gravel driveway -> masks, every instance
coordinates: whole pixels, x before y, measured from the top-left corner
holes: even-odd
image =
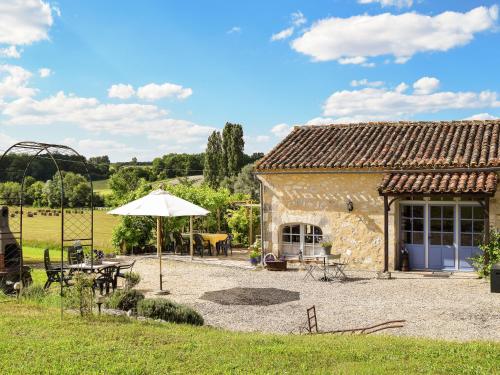
[[[420,274],[397,273],[393,280],[377,280],[374,272],[347,271],[350,281],[328,283],[310,280],[304,282],[305,271],[276,272],[167,260],[164,264],[164,286],[172,293],[167,298],[192,306],[203,315],[206,324],[231,330],[288,333],[295,330],[305,322],[307,308],[315,304],[320,330],[330,330],[361,327],[389,320],[407,319],[405,328],[384,331],[389,334],[460,340],[491,340],[500,341],[500,294],[489,293],[489,283],[466,275],[454,275],[449,278],[436,278],[424,277]],[[199,298],[206,292],[237,288],[277,288],[300,293],[300,300],[264,306],[238,305],[223,305]],[[142,280],[137,288],[146,291],[158,290],[158,260],[153,258],[139,258],[133,270],[141,274]]]

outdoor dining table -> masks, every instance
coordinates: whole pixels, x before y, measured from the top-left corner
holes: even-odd
[[[312,266],[312,267],[308,273],[312,276],[312,274],[314,267],[320,269],[322,268],[323,272],[323,276],[318,280],[320,281],[329,282],[335,279],[329,276],[328,275],[328,266],[327,261],[329,257],[329,255],[315,255],[313,256],[308,256],[304,257],[304,261],[310,260],[314,260],[320,264],[320,265]],[[332,264],[333,267],[337,267],[336,263]]]
[[[209,242],[213,247],[215,249],[218,242],[225,241],[229,235],[225,233],[199,233],[205,241],[209,241]],[[183,234],[181,235],[185,238],[189,238],[189,234]]]
[[[102,264],[95,264],[91,265],[86,263],[83,263],[68,265],[67,268],[72,271],[94,272],[98,272],[102,269],[107,267],[112,266],[118,267],[121,263],[117,261],[103,261]]]

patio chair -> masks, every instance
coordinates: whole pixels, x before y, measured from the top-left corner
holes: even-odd
[[[194,245],[194,253],[198,253],[202,258],[204,255],[204,251],[208,249],[208,253],[210,256],[212,255],[211,246],[206,247],[204,243],[203,237],[199,234],[195,233],[194,235],[193,233]]]
[[[189,253],[189,244],[184,241],[180,232],[173,232],[175,251],[176,253],[187,254]]]
[[[228,235],[225,241],[220,241],[219,245],[218,254],[221,253],[222,253],[226,256],[228,256],[228,252],[230,251],[232,256],[232,238],[233,238],[231,234],[228,234]]]
[[[116,266],[107,266],[107,267],[100,269],[94,282],[94,291],[98,286],[99,288],[101,296],[105,288],[106,294],[110,294],[109,293],[111,285],[113,291],[115,290],[114,281],[115,274],[116,270]]]
[[[48,289],[53,282],[60,283],[61,279],[66,286],[70,286],[69,282],[72,278],[68,275],[65,275],[65,269],[60,266],[61,265],[56,266],[51,264],[49,249],[44,249],[44,264],[47,277],[47,280],[44,286],[44,289]]]
[[[314,272],[320,270],[320,261],[318,261],[315,257],[311,257],[303,256],[301,251],[299,255],[303,268],[306,270],[306,274],[304,277],[304,281],[308,279],[309,278],[313,278],[311,279],[316,280],[316,277],[314,276]]]
[[[329,260],[332,267],[333,265],[334,274],[333,278],[341,278],[346,279],[347,277],[344,271],[350,262],[351,257],[352,253],[349,249],[343,254],[332,255],[329,257],[337,257],[335,258],[330,258]]]
[[[121,278],[126,279],[128,273],[132,272],[133,267],[135,264],[136,260],[133,260],[132,262],[128,264],[120,265],[116,268],[116,272],[114,276],[113,285],[113,289],[116,289],[117,287],[118,278]]]
[[[79,247],[69,246],[67,249],[67,253],[68,263],[69,265],[80,264],[84,262],[83,248],[81,246]]]

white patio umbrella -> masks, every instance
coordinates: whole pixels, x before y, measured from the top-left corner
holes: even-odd
[[[133,216],[152,216],[157,217],[157,252],[159,257],[160,267],[160,291],[163,291],[162,274],[161,252],[162,246],[162,239],[161,230],[163,217],[173,217],[190,216],[190,254],[193,258],[193,216],[205,216],[210,212],[203,208],[181,198],[175,196],[161,189],[158,189],[141,198],[124,205],[107,213],[112,215]]]

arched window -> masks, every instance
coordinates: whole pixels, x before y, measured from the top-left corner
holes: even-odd
[[[283,255],[290,255],[294,256],[299,254],[301,251],[304,256],[309,256],[320,255],[322,249],[320,244],[322,240],[323,236],[321,228],[310,224],[295,223],[293,224],[286,224],[282,227],[281,234],[281,247]]]

